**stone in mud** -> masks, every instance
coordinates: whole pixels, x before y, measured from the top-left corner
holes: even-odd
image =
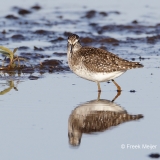
[[[13,15],[8,15],[4,17],[7,19],[11,19],[15,20],[19,18]]]
[[[0,33],[5,34],[7,33],[6,30],[4,30]]]
[[[28,77],[30,80],[36,80],[40,77],[35,76],[32,76],[32,75]]]
[[[81,42],[84,43],[90,43],[94,42],[94,39],[87,37],[83,37],[85,38],[81,38]]]
[[[38,34],[40,34],[45,35],[51,33],[49,31],[43,30],[37,30],[33,33]]]
[[[23,35],[19,34],[15,35],[14,34],[11,38],[15,40],[24,40],[25,39]]]
[[[95,10],[91,10],[85,13],[87,14],[83,17],[89,18],[88,19],[92,18],[96,15],[96,11]]]
[[[151,158],[160,158],[160,154],[156,153],[153,153],[148,156]]]
[[[97,26],[97,23],[90,23],[89,25],[93,27]]]
[[[39,47],[34,46],[34,50],[39,51],[45,51],[41,48],[37,48]]]
[[[100,15],[104,16],[108,16],[109,15],[105,12],[99,12]]]
[[[32,9],[39,10],[41,9],[41,6],[37,5],[34,5],[36,6],[31,7]]]
[[[137,91],[133,90],[130,90],[131,93],[135,93]]]
[[[31,12],[31,11],[24,9],[19,9],[18,14],[23,15],[30,14]]]
[[[137,24],[138,22],[139,21],[135,20],[131,22],[134,24]]]
[[[135,58],[131,58],[132,61],[135,61]]]

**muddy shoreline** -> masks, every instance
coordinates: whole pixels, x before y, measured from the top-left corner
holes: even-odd
[[[26,9],[15,6],[11,8],[12,14],[6,14],[6,16],[2,17],[0,21],[0,36],[1,44],[9,48],[18,47],[18,56],[25,58],[30,63],[24,63],[18,70],[25,73],[44,72],[42,73],[50,72],[48,73],[57,72],[69,72],[66,55],[67,50],[66,47],[67,43],[67,39],[71,32],[67,29],[69,24],[76,28],[82,25],[85,21],[85,30],[74,31],[74,28],[72,33],[79,34],[82,45],[87,46],[93,46],[101,48],[106,49],[120,56],[129,60],[144,60],[143,56],[159,55],[157,47],[160,41],[160,23],[153,25],[145,25],[137,20],[131,20],[131,24],[107,24],[100,22],[113,15],[118,17],[122,13],[118,11],[103,11],[89,10],[78,12],[71,13],[79,17],[75,20],[67,19],[64,17],[71,14],[69,11],[64,16],[63,10],[55,8],[51,11],[54,15],[55,20],[52,20],[52,18],[45,16],[41,17],[42,13],[46,9],[39,5],[35,5],[31,7]],[[141,47],[146,45],[150,46],[151,44],[153,52],[145,52],[146,47]],[[107,36],[107,34],[116,34],[124,38],[118,38],[110,36]],[[125,47],[126,50],[118,53],[114,51]],[[132,51],[129,53],[126,48],[132,48]],[[134,55],[134,51],[137,51],[138,49],[144,52],[140,51]],[[57,31],[57,28],[61,28],[61,31]],[[7,71],[4,69],[0,69],[4,72]],[[43,41],[45,44],[43,47]],[[4,59],[1,57],[1,61]]]

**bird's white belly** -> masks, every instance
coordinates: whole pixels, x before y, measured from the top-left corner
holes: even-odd
[[[107,100],[102,100],[102,99],[100,100],[94,100],[83,104],[78,107],[74,110],[74,113],[80,115],[86,115],[92,112],[97,111],[103,111],[118,112],[125,112],[125,110],[123,108],[116,104],[112,102]]]
[[[97,73],[93,72],[90,72],[86,70],[80,69],[78,69],[74,71],[77,75],[85,79],[96,82],[105,82],[115,78],[123,74],[125,71],[116,71],[108,73],[102,72],[95,72]]]

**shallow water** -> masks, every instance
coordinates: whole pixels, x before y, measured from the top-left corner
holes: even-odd
[[[47,59],[52,59],[61,60],[65,66],[63,71],[57,71],[49,72],[45,70],[43,74],[38,71],[31,73],[22,73],[19,78],[17,74],[10,76],[7,73],[1,72],[0,83],[0,118],[1,134],[0,143],[0,159],[6,160],[11,159],[21,159],[25,160],[32,159],[36,160],[53,159],[149,159],[148,155],[152,153],[159,153],[160,148],[159,137],[160,133],[159,124],[160,99],[159,94],[160,87],[159,80],[159,63],[160,59],[159,54],[159,38],[147,39],[147,37],[159,36],[159,19],[157,18],[160,14],[158,6],[159,2],[145,1],[141,1],[137,4],[134,2],[123,0],[123,4],[117,1],[107,2],[103,5],[104,1],[98,4],[87,2],[87,5],[82,1],[77,3],[65,2],[61,1],[57,2],[46,1],[45,5],[43,6],[44,2],[37,3],[44,8],[39,11],[35,11],[31,14],[24,16],[18,15],[17,11],[10,9],[9,7],[17,6],[30,10],[30,7],[36,4],[32,1],[23,2],[16,0],[14,4],[5,2],[4,7],[0,6],[0,10],[2,10],[0,24],[0,32],[6,30],[7,34],[0,34],[1,44],[6,46],[12,49],[16,47],[22,47],[17,53],[19,55],[25,55],[25,53],[35,53],[45,56],[51,56],[40,59],[34,59],[31,54],[29,61],[34,65]],[[76,147],[69,144],[68,127],[70,124],[69,118],[78,106],[79,108],[93,100],[97,100],[97,85],[92,82],[84,80],[67,70],[66,55],[66,49],[67,37],[64,32],[77,32],[79,36],[84,38],[88,37],[94,40],[89,43],[82,39],[83,45],[87,45],[99,47],[103,46],[125,59],[139,61],[144,65],[144,68],[132,70],[128,71],[116,80],[123,90],[120,96],[112,103],[112,99],[116,96],[116,89],[113,83],[101,83],[102,92],[100,98],[127,111],[128,115],[135,115],[142,114],[143,118],[115,125],[98,132],[82,133],[80,146]],[[80,17],[84,16],[91,9],[96,10],[96,16],[90,19]],[[121,13],[117,15],[113,13],[106,17],[100,16],[98,11],[104,11],[108,13],[111,11],[117,11]],[[118,46],[115,42],[99,41],[107,36],[118,40]],[[20,18],[17,20],[10,20],[3,18],[11,13]],[[104,26],[109,26],[115,24],[116,28],[112,30],[107,30],[101,28]],[[24,39],[15,39],[11,37],[17,34],[24,35]],[[155,149],[144,148],[144,145],[157,145]],[[136,24],[131,23],[133,20],[137,20],[140,27],[136,28]],[[42,51],[34,50],[34,46],[44,49]],[[138,149],[133,149],[130,145],[138,145]],[[83,115],[89,115],[89,111],[83,111]],[[97,22],[97,26],[90,26],[89,24]],[[35,80],[31,80],[30,76],[36,76]],[[134,28],[130,29],[126,25],[130,25]],[[125,149],[120,148],[124,143]],[[60,37],[64,38],[61,40],[56,40]],[[63,18],[58,18],[61,14]],[[23,24],[26,20],[28,24]],[[97,32],[101,30],[101,35]],[[130,91],[135,89],[135,93]],[[22,45],[28,48],[24,49]],[[5,28],[3,24],[5,20]],[[39,31],[43,29],[45,32]],[[38,24],[32,23],[37,22]]]
[[[125,109],[130,114],[134,115],[139,114],[143,114],[144,118],[137,121],[127,122],[116,127],[100,133],[92,134],[83,134],[82,137],[80,146],[75,150],[68,144],[68,120],[71,113],[75,108],[81,104],[97,98],[97,87],[95,83],[89,82],[77,77],[73,74],[56,74],[46,75],[46,77],[35,81],[27,80],[19,83],[17,87],[18,91],[12,90],[8,93],[0,97],[1,107],[0,115],[1,119],[0,123],[1,129],[1,159],[10,159],[12,156],[16,159],[52,159],[53,157],[56,159],[72,158],[81,159],[98,159],[117,159],[117,157],[122,157],[125,159],[143,159],[150,153],[159,151],[159,137],[160,131],[158,126],[159,122],[159,94],[160,85],[158,85],[159,71],[155,68],[143,68],[145,69],[134,70],[126,72],[124,75],[117,79],[123,90],[122,94],[115,102]],[[115,88],[114,84],[102,83],[102,90],[101,99],[112,100],[116,94]],[[121,144],[129,144],[136,145],[149,144],[158,145],[156,149],[121,149]],[[130,89],[135,89],[136,93],[130,93]]]

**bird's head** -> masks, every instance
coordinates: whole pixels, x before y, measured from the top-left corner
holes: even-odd
[[[81,142],[82,132],[76,130],[72,132],[67,133],[69,134],[68,135],[70,145],[75,146],[79,146]]]
[[[77,45],[75,44],[79,43],[79,36],[75,34],[73,34],[69,36],[68,39],[68,48],[70,53],[72,54],[73,52],[73,48]]]

